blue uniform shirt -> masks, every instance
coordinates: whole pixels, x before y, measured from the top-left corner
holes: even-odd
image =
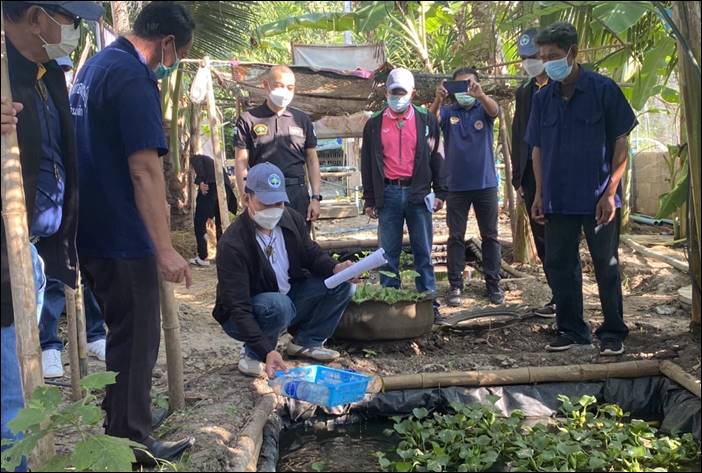
[[[58,111],[53,100],[43,84],[36,87],[35,98],[41,130],[41,148],[42,152],[38,177],[33,217],[30,229],[30,236],[49,237],[57,232],[61,224],[65,190],[66,177],[62,154],[62,141],[60,121]]]
[[[613,153],[616,139],[629,133],[638,123],[633,111],[617,84],[609,78],[581,67],[573,95],[568,101],[561,96],[560,82],[554,81],[535,94],[525,140],[530,146],[541,148],[542,178],[542,195],[545,214],[569,214],[580,215],[595,214],[596,206],[610,182]],[[621,207],[620,188],[615,199],[617,207]]]
[[[156,78],[130,42],[121,37],[93,57],[81,68],[70,94],[71,111],[74,116],[79,167],[80,203],[78,238],[79,253],[91,256],[118,258],[137,258],[154,255],[154,247],[136,206],[128,162],[129,156],[141,150],[154,149],[161,155],[167,154],[167,145],[163,130],[160,97]]]
[[[445,148],[445,156],[444,171],[448,178],[448,188],[450,192],[456,192],[488,189],[497,186],[497,180],[493,148],[493,118],[489,116],[481,104],[476,101],[475,105],[468,109],[459,105],[443,106],[440,110],[440,126],[443,132]]]

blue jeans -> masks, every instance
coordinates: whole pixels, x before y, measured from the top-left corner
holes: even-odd
[[[275,292],[260,293],[253,297],[251,301],[254,317],[265,335],[271,342],[276,343],[281,333],[286,330],[293,336],[293,343],[306,348],[321,347],[334,332],[355,291],[355,286],[349,283],[344,283],[333,289],[327,289],[322,278],[311,278],[292,283],[291,289],[287,295]],[[234,322],[231,318],[222,325],[226,333],[233,338],[241,340],[241,336]],[[264,361],[245,344],[246,355],[251,358]]]
[[[59,318],[64,310],[65,304],[64,283],[58,280],[48,278],[47,282],[40,322],[39,326],[41,347],[43,351],[51,349],[62,350],[64,345],[58,335]],[[89,343],[106,338],[106,332],[103,323],[102,313],[93,293],[84,283],[83,288],[86,324],[87,342]]]
[[[24,406],[24,400],[22,386],[22,380],[16,348],[16,331],[14,324],[9,326],[1,328],[1,365],[0,376],[1,387],[0,391],[1,401],[1,433],[2,439],[15,440],[21,438],[10,430],[8,423],[13,420]],[[29,245],[32,256],[37,306],[37,320],[40,316],[43,299],[43,293],[46,282],[43,263],[34,245]],[[27,471],[27,463],[25,458],[15,471]],[[2,450],[10,447],[6,446]]]
[[[399,275],[399,262],[402,245],[404,222],[407,224],[416,272],[420,274],[415,281],[417,291],[435,293],[436,287],[434,271],[431,259],[431,251],[433,238],[432,217],[424,202],[418,203],[413,203],[409,201],[412,188],[395,185],[386,185],[384,193],[385,202],[383,207],[379,209],[379,233],[380,245],[385,251],[388,262],[385,270]],[[400,278],[391,278],[381,275],[381,285],[389,287],[400,287]]]

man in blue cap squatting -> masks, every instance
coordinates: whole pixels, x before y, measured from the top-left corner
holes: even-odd
[[[289,200],[285,186],[285,177],[282,171],[272,163],[264,162],[250,168],[246,177],[244,205],[246,209],[224,233],[218,244],[216,261],[218,278],[216,303],[212,314],[228,335],[244,343],[238,366],[242,373],[249,376],[272,376],[276,370],[286,370],[285,364],[276,347],[279,336],[286,329],[294,337],[287,347],[287,355],[304,357],[323,362],[334,361],[340,356],[338,352],[325,348],[324,343],[333,333],[354,292],[354,286],[347,282],[329,290],[324,284],[324,279],[350,266],[351,262],[338,263],[310,239],[304,215],[285,207]]]

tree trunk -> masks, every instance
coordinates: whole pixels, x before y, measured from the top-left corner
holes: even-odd
[[[112,13],[113,25],[117,34],[122,35],[131,31],[129,16],[128,2],[124,1],[110,1]]]
[[[699,67],[695,68],[685,46],[678,41],[679,61],[679,76],[680,89],[687,133],[688,155],[690,170],[690,206],[691,224],[689,229],[691,245],[691,272],[693,301],[691,319],[691,328],[699,337],[700,333],[700,286],[701,282],[700,267],[700,257],[702,253],[700,233],[701,173],[700,163],[701,159],[700,114],[700,94],[701,82]],[[701,13],[700,2],[673,2],[673,19],[691,49],[691,53],[698,65],[700,64],[701,40]]]

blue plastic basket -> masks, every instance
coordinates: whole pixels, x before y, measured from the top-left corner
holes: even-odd
[[[295,396],[295,398],[314,403],[327,408],[353,403],[362,400],[372,377],[351,371],[332,368],[320,365],[312,365],[303,367],[293,368],[285,372],[280,371],[275,374],[275,380],[288,378],[303,383],[308,383],[325,386],[328,390],[328,396],[322,401],[318,400],[306,399],[302,396]]]

